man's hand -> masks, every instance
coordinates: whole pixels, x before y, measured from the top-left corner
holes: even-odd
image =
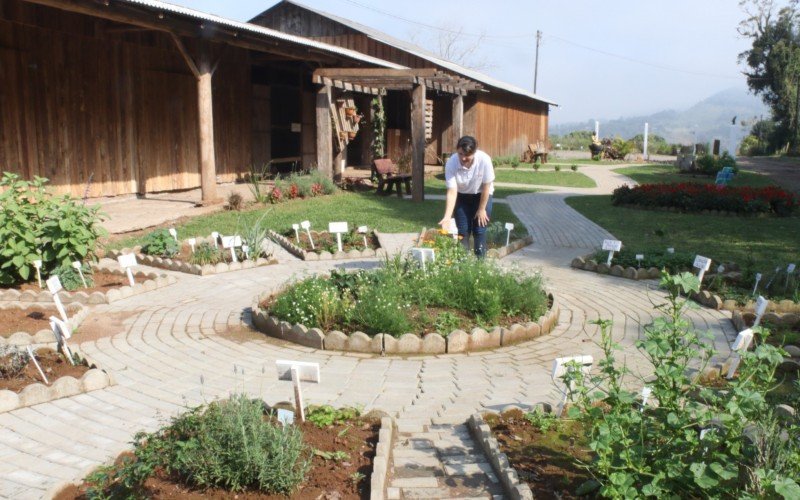
[[[439,224],[443,230],[445,230],[449,231],[451,227],[452,219],[453,218],[444,218],[438,222],[438,226]]]
[[[476,213],[475,217],[480,227],[484,227],[488,225],[490,219],[485,209],[481,210],[480,208]]]

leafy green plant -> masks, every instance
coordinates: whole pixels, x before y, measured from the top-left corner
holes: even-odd
[[[359,409],[351,407],[335,408],[329,405],[315,406],[311,405],[307,407],[306,419],[320,428],[341,424],[359,417],[361,413]]]
[[[379,95],[374,97],[371,102],[372,117],[371,120],[373,131],[372,138],[370,146],[373,160],[385,157],[387,116],[386,115],[383,102],[383,97]]]
[[[577,172],[578,169],[578,165],[576,164],[572,164],[570,167],[570,168],[573,172]]]
[[[525,413],[524,418],[536,429],[540,432],[545,433],[551,429],[557,427],[559,420],[555,414],[545,412],[541,407],[536,407],[533,411]]]
[[[102,218],[98,207],[87,207],[78,200],[67,195],[56,196],[47,189],[47,178],[36,177],[31,181],[22,180],[19,175],[5,172],[0,180],[0,284],[13,285],[31,280],[35,275],[33,260],[42,260],[42,274],[48,275],[61,266],[65,266],[76,260],[87,261],[94,259],[97,240],[106,232],[98,226]]]
[[[541,163],[537,160],[532,166],[533,170],[536,172],[538,172],[539,171],[541,167]]]
[[[202,242],[196,245],[194,253],[189,258],[190,263],[198,265],[206,265],[208,264],[213,265],[225,260],[224,255],[218,247],[208,242]]]
[[[559,164],[555,164],[554,167],[553,166],[555,172],[560,172],[561,170],[561,165]]]
[[[350,458],[348,454],[344,450],[328,451],[314,449],[313,454],[322,458],[327,461],[333,461],[340,462],[346,460]]]
[[[87,498],[138,498],[142,496],[144,482],[157,471],[162,470],[195,487],[219,487],[234,492],[254,489],[273,494],[289,494],[302,481],[310,465],[310,452],[302,442],[302,434],[295,426],[274,424],[265,417],[263,401],[250,399],[243,395],[234,395],[229,399],[194,408],[174,418],[169,425],[153,433],[137,433],[134,439],[133,458],[125,459],[120,465],[100,468],[85,479],[90,485]]]
[[[357,485],[366,478],[365,474],[362,473],[358,471],[356,471],[350,475],[350,481],[355,485]]]
[[[148,255],[170,258],[176,256],[180,251],[180,247],[173,237],[167,229],[159,229],[149,233],[143,240],[142,248],[142,252]]]
[[[259,168],[252,166],[248,177],[248,187],[256,203],[264,204],[268,201],[268,195],[266,187],[263,183],[265,179],[269,177],[271,168],[271,161]]]
[[[80,274],[77,269],[70,265],[68,266],[64,266],[56,270],[53,274],[59,277],[59,279],[64,289],[71,291],[80,289],[84,287],[83,281]],[[87,287],[91,288],[94,284],[93,279],[93,271],[91,267],[83,264],[81,268]]]
[[[462,320],[456,315],[450,312],[445,311],[438,314],[434,321],[434,326],[437,331],[444,336],[446,336],[454,330],[459,329]]]
[[[266,210],[263,215],[254,222],[248,224],[241,219],[237,225],[237,229],[236,234],[241,235],[245,244],[249,246],[250,257],[251,261],[261,257],[270,257],[267,251],[268,240],[269,242],[266,220],[269,210]]]

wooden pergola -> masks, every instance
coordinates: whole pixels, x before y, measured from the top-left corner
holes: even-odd
[[[324,68],[315,70],[312,77],[314,83],[321,85],[317,95],[317,163],[320,170],[329,174],[333,173],[332,134],[330,111],[333,88],[375,95],[385,94],[387,90],[409,91],[411,95],[412,177],[412,201],[419,202],[424,201],[425,108],[426,89],[432,90],[453,95],[452,112],[453,127],[456,135],[461,137],[463,129],[463,98],[468,92],[480,90],[484,87],[478,83],[460,76],[446,73],[434,68],[408,69],[362,68]]]

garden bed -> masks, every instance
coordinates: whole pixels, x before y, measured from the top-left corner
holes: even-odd
[[[27,357],[27,351],[12,347],[0,348],[0,363],[11,369],[12,359],[23,359],[17,367],[0,378],[0,413],[104,388],[112,384],[112,379],[108,374],[84,358],[74,367],[61,354],[49,349],[41,349],[36,356],[50,383],[46,386],[33,362]]]
[[[24,303],[12,303],[10,304],[0,305],[0,346],[7,345],[25,346],[32,344],[55,344],[55,338],[48,321],[51,316],[59,317],[59,314],[54,306]],[[85,318],[89,312],[88,308],[78,303],[72,303],[65,307],[69,320],[69,324],[74,330]]]
[[[336,235],[326,232],[310,231],[316,248],[312,251],[307,232],[299,231],[299,245],[292,229],[284,234],[280,234],[270,229],[269,234],[272,239],[290,253],[301,259],[310,261],[317,260],[340,260],[345,259],[368,258],[386,255],[380,240],[380,234],[376,231],[372,231],[367,237],[367,248],[364,247],[362,235],[351,233],[342,235],[343,251],[338,251]]]
[[[379,418],[368,415],[362,417],[353,417],[318,426],[308,417],[305,423],[296,422],[291,431],[301,431],[303,449],[300,453],[301,460],[310,459],[310,465],[297,486],[289,493],[261,491],[247,486],[236,491],[218,486],[200,486],[178,471],[167,473],[164,465],[156,465],[135,492],[137,497],[160,499],[171,498],[230,498],[253,499],[356,499],[383,498],[394,435],[392,419],[388,417]],[[134,442],[138,450],[121,453],[113,466],[100,469],[79,484],[59,485],[53,497],[60,500],[86,498],[90,489],[104,483],[104,493],[124,493],[112,485],[120,485],[111,478],[125,468],[125,462],[138,463],[135,453],[147,448],[147,439],[162,440],[167,443],[174,438],[152,434]],[[261,471],[267,475],[266,482],[276,484],[282,480],[280,470],[269,470],[268,466]],[[208,438],[215,445],[218,438],[210,436],[211,432],[223,433],[228,431],[212,427],[198,427],[197,432],[209,432],[208,437],[195,434],[195,438]],[[189,442],[181,435],[197,423],[184,419],[177,438],[179,445]],[[250,463],[243,458],[236,466],[250,474],[252,467],[264,465]],[[219,472],[226,470],[228,465],[221,459]],[[284,457],[262,457],[279,463]],[[145,460],[159,460],[157,456],[147,455]],[[281,425],[268,417],[262,417],[274,425]],[[291,451],[286,454],[296,452],[296,444],[290,444]],[[255,428],[243,424],[248,434]],[[297,470],[286,469],[291,475]],[[194,453],[190,446],[186,454]]]
[[[125,272],[119,269],[115,263],[101,263],[92,266],[94,276],[99,283],[92,288],[69,292],[64,290],[59,292],[59,297],[64,304],[74,303],[89,304],[109,304],[136,295],[172,284],[177,281],[174,277],[166,275],[139,271],[134,272],[135,286],[131,287]],[[37,285],[28,283],[21,287],[0,289],[0,301],[17,302],[37,302],[42,303],[53,302],[52,294],[45,289],[40,289]]]
[[[193,254],[189,243],[183,242],[177,255],[169,258],[144,254],[141,246],[108,251],[108,257],[114,259],[124,254],[136,253],[137,262],[141,264],[173,271],[203,276],[277,264],[278,260],[271,256],[267,258],[260,257],[253,260],[244,258],[238,262],[232,261],[229,249],[220,249],[217,257],[210,262],[202,263],[192,263]],[[209,237],[197,241],[198,246],[204,243],[213,246],[213,239]],[[238,254],[241,255],[241,251],[237,250]]]
[[[533,237],[529,235],[523,237],[519,237],[512,232],[512,237],[509,244],[505,246],[505,231],[504,229],[495,237],[489,237],[492,235],[487,235],[487,247],[486,256],[490,258],[502,258],[523,248],[533,243]],[[436,236],[442,233],[436,229],[423,229],[420,234],[417,241],[418,246],[426,246],[425,241],[433,241]]]

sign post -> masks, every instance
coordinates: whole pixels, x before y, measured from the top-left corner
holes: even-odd
[[[790,276],[795,270],[796,266],[794,263],[787,265],[787,271],[786,269],[787,274],[786,278],[785,287],[788,287]]]
[[[177,232],[175,228],[169,228],[168,230],[169,234],[173,237],[176,242],[178,242]]]
[[[615,252],[619,252],[621,249],[622,242],[618,240],[613,240],[607,239],[603,241],[602,250],[609,251],[607,262],[607,265],[610,266],[611,265],[613,256]]]
[[[75,364],[72,354],[66,342],[71,336],[71,330],[67,321],[62,321],[55,317],[51,316],[50,319],[50,325],[55,337],[57,345],[61,346],[68,358],[71,364]]]
[[[432,262],[435,261],[435,253],[434,249],[430,248],[411,248],[410,251],[413,259],[420,263],[420,264],[424,273],[426,270],[426,261],[429,260]]]
[[[753,330],[748,328],[739,333],[732,347],[733,355],[726,378],[730,380],[732,379],[739,364],[741,359],[741,354],[739,353],[746,351],[749,347],[753,339]]]
[[[346,222],[330,222],[328,232],[336,234],[338,251],[342,252],[343,250],[341,238],[341,234],[349,232],[348,223]]]
[[[759,326],[761,320],[766,311],[769,301],[762,296],[759,296],[757,300],[756,305],[755,311],[756,317],[754,322],[753,327]]]
[[[32,349],[31,345],[27,345],[26,347],[29,357],[33,362],[37,369],[45,384],[49,386],[49,381],[46,376],[39,363],[35,356],[35,354]]]
[[[295,233],[296,241],[296,242],[299,246],[300,241],[299,240],[299,233],[300,225],[296,223],[292,224],[292,226]]]
[[[512,223],[505,223],[505,228],[507,232],[506,246],[510,245],[510,235],[514,228],[514,224]]]
[[[42,260],[38,259],[32,262],[33,265],[36,271],[37,280],[39,288],[42,288],[41,271],[42,264]]]
[[[240,236],[236,235],[232,236],[222,236],[222,245],[224,249],[230,249],[231,257],[233,262],[239,262],[236,256],[235,247],[242,247],[242,240]]]
[[[300,227],[306,231],[312,250],[316,249],[315,248],[314,244],[313,239],[310,232],[310,225],[311,227],[310,221],[306,220],[300,223]]]
[[[557,358],[554,361],[551,376],[554,382],[564,377],[570,371],[580,370],[584,375],[588,375],[593,364],[593,357],[590,355],[580,355],[576,356]],[[567,402],[569,395],[574,389],[574,381],[570,381],[568,386],[565,383],[565,388],[563,392],[563,397],[559,405],[559,410],[557,414],[561,415]]]
[[[214,231],[211,233],[211,237],[213,241],[215,248],[217,248],[219,247],[218,242],[220,234],[216,231]]]
[[[750,294],[754,296],[756,293],[758,285],[762,278],[762,274],[760,273],[756,273],[755,278],[755,282],[752,294]]]
[[[368,232],[368,226],[359,226],[356,231],[360,234],[362,234],[364,246],[364,250],[368,248],[367,238],[366,236]]]
[[[196,253],[195,252],[196,240],[196,238],[189,238],[187,241],[191,249],[192,254]]]
[[[63,287],[58,276],[53,276],[47,280],[46,283],[48,290],[53,296],[53,300],[61,318],[66,323],[68,322],[68,318],[62,303],[58,294],[63,288]]]
[[[693,267],[698,269],[698,278],[701,284],[705,273],[710,269],[711,263],[711,259],[703,256],[697,255],[693,264]]]
[[[132,267],[137,265],[136,254],[124,254],[117,257],[117,259],[120,266],[125,269],[129,282],[129,283],[132,288],[135,284],[134,277],[132,271]]]
[[[82,271],[82,263],[79,261],[75,261],[71,264],[73,268],[77,270],[79,274],[84,287],[84,288],[88,288],[87,281],[86,283],[85,277]]]
[[[636,257],[637,263],[637,267],[641,267],[642,262],[644,258],[644,254],[636,254],[635,259]]]
[[[315,383],[320,383],[320,370],[319,363],[283,360],[277,360],[276,362],[279,380],[291,380],[294,386],[295,406],[301,422],[305,422],[305,416],[302,392],[300,382],[305,381]]]

